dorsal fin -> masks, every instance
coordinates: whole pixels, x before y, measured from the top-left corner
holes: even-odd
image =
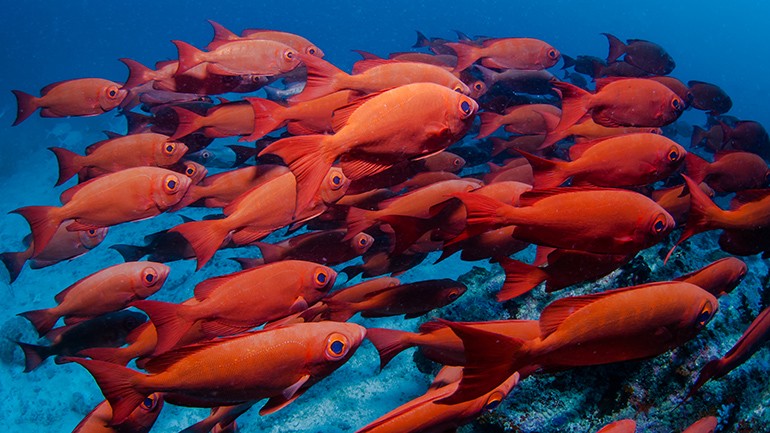
[[[630,77],[603,77],[605,78],[600,78],[596,79],[596,83],[595,92],[597,93],[601,91],[604,87],[612,83],[623,80],[630,79]]]
[[[347,124],[347,122],[351,115],[362,105],[371,99],[389,90],[391,88],[371,93],[355,99],[351,101],[347,104],[335,110],[332,114],[332,128],[335,133]]]
[[[85,154],[88,155],[92,154],[94,152],[100,147],[105,144],[113,140],[115,138],[110,138],[97,142],[90,145],[85,148]]]
[[[242,39],[234,33],[220,24],[212,20],[208,20],[214,31],[214,36],[211,42],[218,41],[232,41]]]
[[[363,60],[367,60],[382,59],[382,57],[376,55],[370,52],[369,52],[362,50],[355,50],[354,48],[353,52],[355,52],[361,56]]]
[[[375,67],[390,64],[401,63],[405,63],[399,60],[389,59],[375,58],[377,59],[364,59],[356,62],[353,66],[352,73],[355,74],[359,74],[369,70]]]
[[[569,148],[569,157],[571,161],[573,161],[581,157],[588,149],[601,142],[606,140],[607,137],[591,140],[579,143],[576,143]]]

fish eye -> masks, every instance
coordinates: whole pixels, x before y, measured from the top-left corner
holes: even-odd
[[[325,270],[321,269],[320,269],[315,272],[313,280],[320,287],[322,287],[326,285],[329,279],[329,275],[328,274]]]
[[[697,326],[701,327],[705,326],[712,317],[714,311],[713,307],[710,302],[706,302],[703,307],[697,319]]]
[[[457,291],[453,290],[448,294],[448,298],[450,301],[454,301],[459,297],[459,293]]]
[[[467,100],[463,100],[460,105],[460,108],[466,117],[470,116],[473,110],[473,109],[471,105]]]
[[[95,236],[97,232],[96,231],[95,229],[90,229],[86,231],[89,236]]]
[[[500,392],[496,392],[492,395],[491,395],[484,406],[484,410],[489,411],[491,411],[497,408],[500,404],[504,396]]]
[[[312,47],[310,47],[309,49],[308,47],[307,53],[311,55],[315,55],[316,53],[316,49]]]
[[[368,239],[367,241],[366,237],[361,237],[358,242],[359,245],[362,246],[362,247],[367,245],[368,243]]]
[[[481,82],[476,82],[474,86],[474,89],[478,91],[481,91],[483,88],[483,86]]]
[[[462,162],[459,158],[455,158],[453,161],[453,165],[456,166],[456,167],[461,165],[462,163]]]
[[[328,182],[330,182],[330,186],[332,190],[336,191],[343,187],[346,181],[344,174],[341,170],[335,168],[328,179]]]
[[[348,344],[347,338],[343,335],[338,333],[334,333],[327,338],[326,343],[326,350],[325,350],[327,358],[333,360],[337,360],[343,357],[347,354],[349,349]]]
[[[172,155],[176,148],[176,144],[172,142],[168,142],[170,143],[166,143],[163,150],[168,155]]]
[[[692,92],[687,92],[686,97],[687,103],[690,104],[694,101],[694,94],[693,96]]]
[[[679,153],[677,148],[676,147],[672,147],[669,152],[668,157],[670,160],[671,161],[676,161],[679,159],[680,153]]]
[[[156,406],[158,401],[157,396],[154,394],[151,395],[145,398],[141,405],[142,408],[148,411],[152,411]]]
[[[186,167],[185,173],[186,175],[190,177],[191,177],[195,174],[196,170],[194,166],[190,165]]]
[[[295,57],[295,53],[293,51],[289,50],[287,50],[284,55],[285,55],[286,59],[291,60]]]
[[[675,110],[679,110],[683,108],[681,100],[678,98],[673,98],[671,104],[672,106]]]
[[[150,267],[144,269],[142,273],[143,275],[142,280],[145,285],[149,287],[157,283],[158,277],[157,271]]]
[[[107,93],[108,97],[113,98],[115,98],[118,94],[118,90],[116,87],[112,86],[111,86],[108,91]]]
[[[547,54],[550,59],[557,59],[558,55],[558,54],[555,49],[553,49],[553,48],[549,50]]]
[[[170,194],[176,193],[179,187],[180,182],[178,177],[174,175],[168,175],[164,181],[164,187],[167,193],[172,193]]]
[[[201,153],[201,157],[205,159],[209,159],[211,156],[210,152],[206,151],[204,151]]]
[[[463,93],[463,88],[459,85],[454,88],[454,91],[459,93]]]
[[[656,219],[653,224],[653,230],[655,234],[659,234],[663,232],[666,228],[666,220],[665,216],[661,214]]]

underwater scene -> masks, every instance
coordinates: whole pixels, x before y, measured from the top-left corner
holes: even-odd
[[[2,64],[5,90],[0,93],[0,260],[0,384],[7,430],[42,432],[283,432],[642,433],[770,432],[770,355],[766,347],[770,329],[770,151],[766,46],[770,8],[762,2],[465,2],[408,1],[372,2],[99,2],[85,0],[62,3],[38,1],[4,5]]]

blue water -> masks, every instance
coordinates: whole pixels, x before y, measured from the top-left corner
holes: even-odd
[[[415,41],[415,29],[434,37],[454,38],[453,28],[472,35],[537,37],[546,41],[567,55],[607,56],[607,43],[602,31],[624,38],[648,39],[664,46],[678,64],[671,75],[685,82],[695,80],[717,83],[733,98],[733,108],[728,114],[770,126],[770,112],[766,108],[770,85],[764,74],[770,65],[766,47],[770,37],[770,5],[759,1],[716,2],[686,1],[541,2],[441,1],[332,2],[296,1],[271,2],[233,1],[188,2],[135,0],[131,2],[53,1],[4,2],[0,57],[2,90],[0,96],[0,215],[21,206],[54,203],[62,189],[53,189],[57,169],[54,157],[45,148],[61,144],[78,149],[102,139],[101,130],[120,130],[124,122],[110,113],[96,118],[42,119],[36,114],[17,127],[11,128],[17,106],[10,90],[19,89],[35,94],[42,87],[55,81],[84,77],[100,77],[122,82],[127,74],[118,57],[129,57],[151,66],[156,60],[176,58],[172,38],[205,47],[213,35],[206,19],[214,19],[237,33],[244,28],[268,28],[301,34],[325,50],[327,60],[346,70],[360,57],[350,50],[359,49],[379,54],[408,50]],[[323,383],[279,414],[261,420],[254,415],[241,431],[310,432],[353,431],[399,404],[420,394],[428,379],[416,372],[410,357],[402,356],[401,363],[377,376],[377,353],[368,345],[328,383]],[[102,398],[90,376],[78,367],[53,365],[50,361],[33,373],[22,375],[19,351],[3,356],[0,389],[10,390],[0,407],[9,417],[5,428],[10,431],[69,431]],[[13,287],[0,281],[0,320],[2,337],[32,336],[14,315],[22,311],[51,305],[53,295],[79,278],[120,260],[102,246],[94,256],[40,271],[25,270]],[[176,432],[208,412],[167,407],[153,432]],[[0,250],[18,250],[28,227],[19,216],[6,215],[0,224]],[[415,279],[447,275],[455,278],[471,269],[470,263],[437,267],[424,266],[405,277]],[[186,291],[203,277],[193,274],[191,263],[176,265],[167,286]],[[114,229],[106,243],[117,243],[122,239],[138,239],[156,226],[142,223]],[[701,355],[707,358],[722,355],[734,340]],[[694,124],[705,120],[701,112],[687,112],[685,119]],[[577,431],[558,423],[535,431]],[[381,321],[375,326],[400,327],[400,321]],[[767,365],[753,373],[764,381]],[[224,264],[219,273],[235,271]],[[711,407],[728,410],[718,402]]]

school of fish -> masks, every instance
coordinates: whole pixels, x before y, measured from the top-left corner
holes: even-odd
[[[20,313],[50,345],[19,342],[30,373],[48,358],[78,364],[90,372],[105,398],[73,432],[149,432],[165,404],[210,408],[212,415],[184,432],[236,432],[237,418],[261,400],[260,416],[282,410],[353,357],[365,338],[379,350],[382,368],[403,350],[416,346],[426,358],[445,365],[425,394],[358,428],[358,432],[451,432],[493,409],[527,377],[581,367],[652,358],[694,339],[719,312],[719,297],[728,295],[747,273],[746,263],[734,256],[770,255],[770,139],[760,123],[726,116],[733,103],[718,85],[669,77],[676,64],[664,48],[653,42],[607,36],[608,57],[568,56],[540,39],[469,37],[459,32],[457,42],[419,35],[413,50],[380,56],[364,51],[349,73],[324,60],[323,50],[298,34],[248,28],[239,35],[212,21],[214,39],[204,50],[177,39],[178,60],[158,62],[153,70],[131,59],[120,59],[130,70],[124,84],[99,78],[79,78],[44,86],[39,97],[17,90],[17,126],[39,109],[42,117],[93,116],[120,109],[128,120],[127,132],[78,149],[50,148],[59,166],[58,187],[76,177],[77,183],[60,193],[61,205],[31,204],[12,211],[29,222],[28,250],[1,254],[12,282],[23,271],[69,261],[104,243],[110,227],[195,207],[211,208],[211,216],[146,235],[146,245],[110,245],[127,261],[81,278],[35,310]],[[548,293],[606,277],[652,246],[671,248],[665,260],[677,254],[675,247],[700,233],[720,229],[719,245],[727,257],[670,281],[652,281],[579,296],[554,298],[535,320],[426,321],[418,332],[366,327],[347,321],[353,317],[418,317],[460,300],[468,287],[448,278],[402,284],[396,277],[438,251],[441,261],[459,252],[461,261],[488,261],[501,265],[506,278],[496,297],[501,302],[526,296],[543,282]],[[148,299],[163,288],[176,260],[195,260],[200,270],[224,248],[242,248],[247,256],[236,259],[244,270],[203,280],[181,304]],[[682,402],[697,397],[700,387],[737,369],[769,338],[770,314],[766,308],[724,358],[708,362],[689,390],[682,389]],[[232,168],[213,165],[208,144],[225,137],[238,137],[245,145],[230,145],[237,158]],[[676,141],[675,122],[686,109],[706,111],[705,127],[696,126],[685,146]],[[710,415],[694,422],[687,432],[713,432],[718,419]],[[635,432],[635,421],[627,418],[603,427],[600,432]],[[360,284],[335,289],[339,273],[365,278]],[[529,265],[511,256],[535,244],[536,260]],[[561,62],[564,80],[547,71]],[[727,211],[713,200],[731,195]],[[282,227],[293,233],[276,239]]]

